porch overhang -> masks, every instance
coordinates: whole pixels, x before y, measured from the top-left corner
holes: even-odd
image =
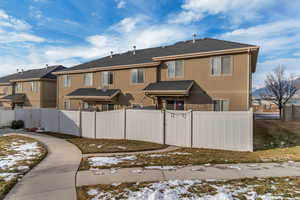
[[[180,97],[189,96],[190,92],[191,89],[194,83],[194,81],[190,80],[180,80],[176,81],[161,81],[156,83],[152,83],[147,86],[144,90],[144,93],[149,96],[178,96]]]
[[[116,89],[105,89],[87,88],[80,88],[68,94],[67,97],[69,99],[79,100],[88,101],[112,101],[120,92],[120,90]]]
[[[24,103],[25,101],[25,94],[11,94],[13,95],[8,95],[0,99],[0,102],[4,102],[15,103]]]

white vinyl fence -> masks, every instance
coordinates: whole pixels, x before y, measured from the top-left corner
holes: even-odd
[[[11,110],[0,110],[0,127],[10,126],[12,121],[15,120],[15,112]]]
[[[150,142],[187,147],[217,149],[243,151],[253,151],[253,115],[252,111],[235,112],[213,112],[191,111],[171,111],[149,110],[120,110],[104,112],[63,111],[52,109],[20,109],[13,111],[0,111],[0,124],[8,124],[15,119],[24,121],[26,128],[40,127],[45,129],[46,131],[62,133],[91,138],[125,139],[146,141]]]
[[[128,139],[145,141],[157,143],[164,143],[164,115],[162,111],[158,110],[130,110],[126,111],[126,138]]]

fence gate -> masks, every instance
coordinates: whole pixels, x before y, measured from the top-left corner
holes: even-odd
[[[191,142],[192,126],[191,128],[192,112],[190,111],[166,111],[165,117],[166,117],[165,121],[166,125],[165,129],[166,133],[165,137],[166,144],[171,145],[173,145],[185,147],[191,147]]]

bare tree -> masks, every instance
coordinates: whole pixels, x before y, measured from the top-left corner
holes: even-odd
[[[266,90],[264,96],[264,98],[271,100],[278,106],[280,113],[280,117],[282,117],[282,109],[284,105],[288,102],[290,98],[294,96],[298,89],[297,90],[295,79],[291,76],[287,77],[285,73],[285,69],[283,66],[279,66],[274,69],[272,73],[270,73],[266,76],[265,85]]]

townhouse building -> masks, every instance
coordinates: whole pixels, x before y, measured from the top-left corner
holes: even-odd
[[[136,48],[130,51],[124,53],[116,54],[111,53],[111,55],[66,69],[54,73],[57,77],[57,107],[61,109],[80,110],[78,109],[104,111],[124,108],[185,110],[218,111],[244,111],[249,110],[251,103],[252,79],[252,74],[255,72],[259,48],[258,46],[208,38],[178,42],[172,45],[136,50]]]
[[[16,73],[2,77],[0,79],[0,106],[3,109],[13,109],[17,107],[22,108],[55,108],[56,106],[57,85],[56,80],[56,76],[52,73],[66,68],[58,64],[58,66],[48,66],[45,68],[28,70],[26,71],[19,71]]]

